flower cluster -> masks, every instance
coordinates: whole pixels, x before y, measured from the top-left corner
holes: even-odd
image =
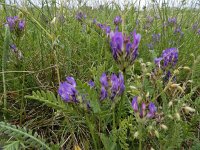
[[[23,31],[25,27],[25,20],[21,19],[17,16],[13,16],[15,17],[7,17],[6,20],[8,22],[6,22],[8,25],[11,31],[18,30],[16,31],[20,30],[18,31]]]
[[[171,17],[173,18],[168,18],[168,24],[173,25],[175,25],[177,22],[177,18],[175,17]]]
[[[107,98],[108,97],[110,97],[112,101],[118,94],[118,96],[122,95],[122,94],[124,91],[125,87],[124,82],[124,78],[122,74],[120,72],[117,78],[117,75],[113,73],[111,76],[107,76],[106,73],[103,73],[100,79],[101,87],[101,100],[103,100]]]
[[[117,32],[111,32],[110,35],[110,44],[113,57],[117,63],[121,64],[123,61],[123,63],[126,62],[126,64],[122,64],[124,65],[121,67],[125,68],[129,65],[132,65],[135,59],[137,58],[138,54],[138,47],[141,39],[141,35],[136,33],[136,31],[134,31],[132,37],[133,35],[133,40],[131,43],[130,37],[129,37],[125,35],[124,36],[122,32],[115,31]]]
[[[152,41],[155,43],[160,41],[161,35],[160,33],[156,34],[152,34]]]
[[[16,56],[20,61],[23,57],[23,55],[21,51],[17,48],[15,44],[11,44],[10,46],[11,50]]]
[[[76,89],[76,82],[73,77],[67,77],[65,82],[61,83],[60,84],[58,91],[59,94],[64,101],[69,102],[78,102],[77,97],[77,93],[78,93]]]
[[[122,23],[122,20],[120,16],[116,16],[114,19],[114,21],[113,21],[116,26],[117,26]]]
[[[139,109],[138,101],[138,97],[134,97],[132,101],[132,107],[135,113],[139,113],[139,115],[142,119],[143,118],[146,116],[147,118],[151,118],[155,117],[155,112],[156,114],[157,109],[154,103],[150,102],[148,106],[148,112],[147,114],[146,108],[146,104],[144,102],[142,103],[140,108]]]
[[[104,25],[106,24],[97,23],[97,26],[101,29],[108,35],[110,35],[108,34],[112,31],[111,30],[110,26]]]
[[[164,69],[168,67],[168,66],[172,67],[175,66],[178,60],[178,52],[177,48],[171,48],[164,50],[161,57],[157,58],[156,57],[154,61],[156,65],[160,68],[160,67]],[[163,61],[163,65],[161,67],[161,61]]]
[[[78,12],[76,15],[76,19],[81,22],[85,19],[86,19],[87,16],[85,16],[87,15],[81,12]]]

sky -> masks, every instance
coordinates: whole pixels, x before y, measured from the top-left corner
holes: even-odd
[[[139,3],[141,8],[144,6],[148,6],[151,2],[151,0],[81,0],[83,5],[85,2],[87,6],[95,7],[106,3],[111,4],[113,2],[115,2],[120,5],[123,10],[124,6],[124,5],[132,3],[136,6],[139,6]],[[153,0],[155,1],[160,5],[164,2],[166,2],[171,6],[179,7],[181,3],[182,0]],[[78,3],[79,0],[56,0],[58,5],[58,7],[61,2],[64,4],[68,6],[75,7],[77,7]],[[6,0],[8,4],[9,2],[13,3],[14,1],[18,3],[18,4],[22,4],[26,1],[30,1],[36,5],[40,6],[42,1],[42,0],[10,0]],[[197,6],[198,4],[198,9],[200,5],[200,0],[185,0],[187,5],[185,6],[189,7],[193,6],[191,7]],[[44,1],[50,2],[53,0],[43,0]],[[199,3],[196,5],[195,4],[195,3]]]

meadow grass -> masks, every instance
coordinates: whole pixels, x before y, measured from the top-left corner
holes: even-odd
[[[122,11],[116,3],[111,8],[107,5],[103,5],[95,9],[81,4],[78,8],[70,8],[63,5],[59,6],[53,1],[43,1],[41,7],[27,0],[24,6],[20,6],[5,4],[3,0],[0,3],[0,49],[1,65],[0,98],[0,131],[5,131],[0,134],[1,138],[0,142],[3,146],[11,143],[19,148],[24,149],[27,143],[27,148],[33,148],[29,141],[23,145],[23,138],[10,133],[10,140],[3,127],[7,126],[3,121],[17,126],[13,127],[26,133],[23,127],[38,133],[36,142],[40,143],[43,147],[38,149],[68,149],[141,149],[150,149],[151,147],[155,149],[200,149],[199,133],[199,119],[200,101],[199,97],[200,75],[200,33],[197,32],[200,27],[200,11],[198,7],[194,8],[186,7],[180,3],[180,7],[170,7],[167,3],[161,7],[157,5],[156,1],[151,3],[148,7],[140,9],[131,5]],[[57,104],[59,109],[55,109],[56,106],[49,102],[47,106],[42,104],[42,100],[47,99],[49,94],[38,94],[41,102],[35,101],[25,97],[35,91],[51,91],[56,97],[60,82],[64,81],[67,76],[73,76],[77,81],[80,86],[80,91],[85,88],[89,91],[84,83],[92,79],[98,82],[100,75],[104,72],[117,72],[120,70],[117,65],[112,56],[108,39],[102,31],[96,28],[92,22],[95,17],[99,23],[110,25],[113,31],[115,27],[112,20],[119,15],[122,17],[123,21],[121,29],[127,34],[131,33],[135,29],[142,36],[139,48],[139,55],[134,65],[127,73],[127,81],[130,86],[141,86],[145,84],[145,92],[150,91],[152,87],[148,88],[149,82],[144,79],[141,85],[137,79],[137,75],[142,75],[141,63],[153,62],[155,57],[159,57],[164,49],[174,47],[178,48],[179,56],[176,68],[181,67],[190,67],[189,73],[185,73],[184,69],[179,69],[180,73],[176,80],[182,85],[188,80],[192,80],[190,87],[186,87],[185,93],[176,98],[174,94],[172,100],[183,99],[184,103],[194,107],[196,111],[194,115],[182,115],[182,122],[165,119],[163,122],[167,124],[170,131],[166,133],[160,131],[160,136],[155,132],[150,132],[151,136],[159,138],[148,142],[148,136],[143,139],[144,134],[139,136],[137,141],[136,132],[137,127],[131,128],[128,127],[131,121],[136,120],[132,117],[125,118],[125,113],[119,114],[118,113],[110,115],[110,112],[104,111],[98,114],[100,116],[91,115],[70,106],[62,107],[63,103]],[[25,18],[26,23],[25,28],[21,35],[14,35],[5,25],[7,16],[15,16],[17,15],[21,18]],[[16,44],[18,50],[24,55],[20,60],[17,54],[11,51],[9,44]],[[174,26],[164,26],[168,18],[177,17],[177,24]],[[81,11],[86,14],[87,18],[81,22],[75,18],[76,13]],[[161,34],[159,41],[153,41],[152,34]],[[139,93],[137,92],[130,93],[127,87],[128,96],[122,99],[126,99]],[[124,102],[122,110],[126,111],[130,107]],[[111,120],[117,124],[111,132]],[[173,32],[177,27],[181,27],[181,32]],[[97,123],[101,123],[99,130],[93,125]],[[161,99],[166,99],[167,95],[163,95],[161,91]],[[152,23],[149,23],[148,16],[154,19]],[[148,127],[138,124],[141,130]],[[194,23],[197,23],[197,28],[193,29]],[[99,88],[101,83],[96,83]],[[175,109],[170,113],[176,113]],[[151,42],[153,47],[148,46]],[[191,101],[186,101],[187,97]],[[105,108],[109,108],[106,103]],[[121,114],[121,118],[116,117]],[[29,135],[24,133],[24,137]],[[179,104],[176,109],[181,107]],[[168,114],[167,110],[163,112]],[[32,136],[27,137],[34,139]],[[108,116],[107,120],[104,116]],[[10,127],[8,131],[12,131]],[[107,123],[108,125],[102,126]]]

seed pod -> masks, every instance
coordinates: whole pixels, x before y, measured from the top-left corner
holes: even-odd
[[[168,104],[168,107],[170,107],[174,104],[173,103],[171,100]]]
[[[160,127],[165,130],[168,130],[168,127],[166,125],[162,124],[161,123]]]
[[[175,113],[175,118],[179,121],[181,118],[179,113],[177,113],[179,112]]]
[[[187,66],[186,66],[184,67],[183,68],[183,69],[188,70],[189,70],[191,69]]]
[[[134,138],[138,138],[139,134],[138,130],[137,132],[134,133]]]
[[[159,133],[156,129],[154,132],[157,138],[159,138]]]
[[[185,106],[184,109],[185,113],[188,114],[190,112],[195,112],[195,109],[188,106]]]

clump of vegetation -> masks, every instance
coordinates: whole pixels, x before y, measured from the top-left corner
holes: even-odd
[[[199,115],[200,107],[200,73],[199,24],[200,20],[199,15],[200,11],[198,7],[187,7],[185,2],[180,3],[180,8],[171,7],[166,3],[159,6],[157,2],[153,1],[146,7],[137,7],[133,4],[128,5],[121,9],[119,5],[114,3],[102,5],[96,8],[92,8],[79,2],[79,8],[64,7],[63,1],[58,5],[55,0],[50,3],[43,0],[40,7],[30,1],[26,1],[23,6],[8,4],[1,2],[1,16],[0,48],[1,64],[0,111],[0,145],[5,149],[76,149],[104,149],[108,150],[133,149],[200,149],[199,133],[200,119]]]

